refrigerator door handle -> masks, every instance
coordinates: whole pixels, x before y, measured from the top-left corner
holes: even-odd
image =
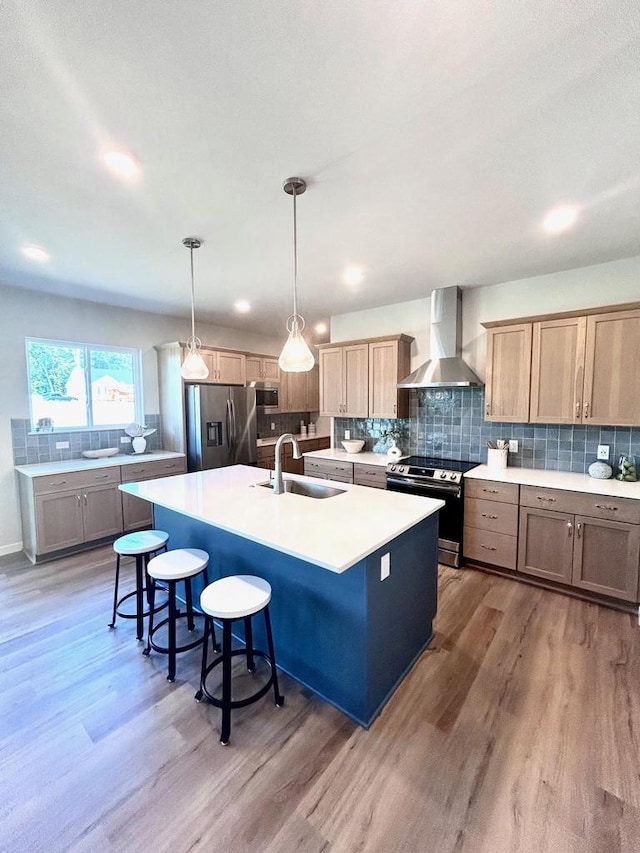
[[[232,443],[231,420],[231,404],[230,400],[226,400],[226,423],[227,441],[227,445],[231,453],[232,447]]]
[[[232,447],[233,462],[237,464],[237,446],[236,442],[237,438],[237,427],[235,405],[232,399],[229,401],[230,405],[231,414],[232,434],[233,438]]]

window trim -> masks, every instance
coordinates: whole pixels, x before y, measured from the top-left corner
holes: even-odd
[[[144,397],[142,359],[142,349],[134,347],[127,347],[67,340],[48,339],[36,337],[25,337],[25,358],[27,378],[27,389],[29,401],[29,413],[30,429],[29,434],[40,435],[45,433],[36,429],[32,406],[32,394],[29,353],[29,344],[80,349],[85,350],[85,377],[87,396],[87,420],[92,421],[85,426],[55,426],[46,434],[92,432],[103,430],[114,430],[124,428],[128,424],[93,424],[93,402],[91,397],[90,380],[91,375],[90,358],[91,351],[131,354],[133,360],[134,402],[134,418],[136,423],[144,424]]]

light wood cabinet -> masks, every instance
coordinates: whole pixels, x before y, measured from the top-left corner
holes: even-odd
[[[392,337],[325,345],[319,346],[320,388],[320,414],[337,417],[361,417],[390,418],[409,417],[409,392],[405,389],[397,389],[397,383],[409,373],[411,338],[404,334]]]
[[[311,371],[298,373],[280,371],[280,391],[278,412],[301,412],[318,411],[317,386],[318,367],[316,366]]]
[[[369,465],[365,463],[353,463],[353,482],[358,485],[362,485],[382,489],[386,489],[386,466]]]
[[[246,382],[257,381],[278,381],[279,377],[279,372],[278,359],[260,356],[247,355],[245,363],[246,365]]]
[[[640,555],[640,502],[631,499],[603,497],[547,488],[521,487],[520,535],[518,571],[562,583],[603,595],[631,602],[637,602]]]
[[[409,416],[409,391],[405,389],[397,389],[396,384],[410,373],[410,344],[403,340],[394,340],[369,343],[369,418],[405,418]]]
[[[200,381],[204,384],[223,384],[246,385],[246,358],[243,353],[221,350],[217,350],[201,346],[200,353],[209,371],[209,376],[205,379]],[[185,345],[180,345],[181,358],[183,362],[187,351]]]
[[[316,457],[305,457],[304,462],[304,472],[305,476],[335,480],[342,482],[353,483],[353,463],[338,461]]]
[[[121,466],[121,483],[136,482],[186,473],[186,461],[184,457],[164,460],[130,464]],[[153,526],[153,506],[147,501],[125,492],[120,492],[122,504],[123,530],[128,531]]]
[[[465,483],[463,546],[464,558],[515,570],[517,562],[518,538],[518,507],[519,485],[491,481],[468,479]]]
[[[573,312],[554,317],[532,318],[530,322],[487,324],[486,420],[493,421],[545,423],[575,423],[617,426],[632,426],[640,424],[640,307],[627,309]]]
[[[532,330],[531,322],[489,328],[487,334],[486,378],[485,397],[485,417],[486,421],[527,422],[529,417],[529,405],[531,374],[531,352]]]
[[[77,490],[58,493],[53,492],[35,495],[35,522],[38,554],[44,554],[114,535],[122,531],[122,509],[120,495],[117,485],[109,483],[101,486],[87,486]]]

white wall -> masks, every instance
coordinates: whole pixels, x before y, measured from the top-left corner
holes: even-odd
[[[29,417],[25,348],[24,337],[38,337],[118,346],[141,347],[143,356],[144,413],[159,412],[156,344],[186,339],[190,333],[190,320],[114,307],[81,300],[62,298],[28,290],[0,285],[0,555],[21,549],[21,527],[11,442],[10,419]],[[198,323],[196,330],[204,344],[240,349],[276,355],[280,352],[283,341],[233,329]]]
[[[485,375],[486,335],[481,323],[540,314],[640,301],[640,255],[628,259],[493,285],[465,289],[463,293],[463,357],[482,379]],[[403,333],[414,336],[416,340],[412,345],[411,370],[415,369],[429,357],[429,298],[331,317],[331,342]]]

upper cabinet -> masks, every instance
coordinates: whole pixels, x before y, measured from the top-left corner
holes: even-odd
[[[487,351],[486,420],[568,424],[573,423],[619,426],[640,425],[640,307],[598,313],[594,311],[578,316],[576,312],[558,317],[534,318],[529,322],[488,327]]]
[[[279,367],[277,358],[248,355],[246,357],[246,382],[257,381],[279,381]]]
[[[209,377],[202,382],[212,384],[225,384],[246,385],[246,363],[244,354],[235,352],[214,350],[203,347],[200,352],[209,370]]]
[[[404,335],[387,338],[319,346],[320,382],[320,414],[332,416],[390,418],[407,417],[409,412],[409,395],[407,390],[397,389],[396,384],[410,372],[410,346],[413,339]]]
[[[317,364],[311,371],[298,373],[280,371],[280,390],[278,412],[314,412],[319,410],[318,389],[318,369]]]
[[[532,333],[531,322],[488,328],[487,349],[485,403],[485,419],[489,421],[528,422],[531,370],[531,347]]]

